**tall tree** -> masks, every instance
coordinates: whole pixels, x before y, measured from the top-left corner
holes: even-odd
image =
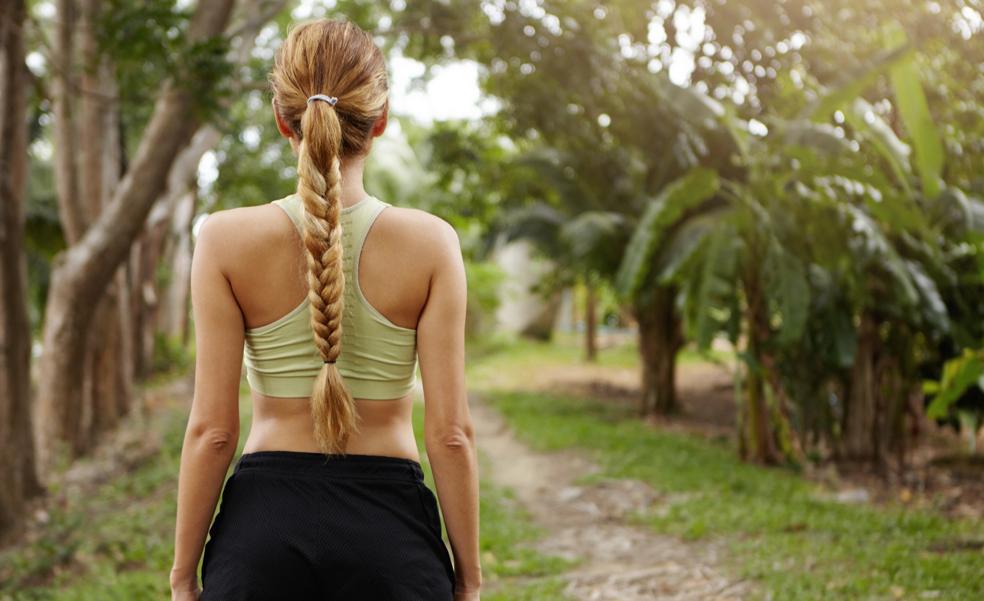
[[[25,60],[24,35],[26,9],[24,0],[4,0],[0,14],[0,316],[0,432],[0,542],[15,530],[28,499],[43,492],[35,466],[35,450],[31,417],[30,354],[31,342],[26,293],[26,268],[24,246],[24,215],[27,157],[26,91],[28,82]]]
[[[78,384],[85,375],[83,357],[95,310],[119,266],[125,259],[157,197],[167,183],[167,176],[175,158],[192,137],[201,120],[198,102],[207,97],[215,82],[215,74],[202,69],[224,59],[224,44],[215,42],[226,28],[234,0],[199,1],[185,34],[189,47],[184,66],[191,65],[192,69],[169,81],[162,90],[128,171],[112,192],[111,200],[77,242],[56,260],[46,310],[38,398],[42,468],[48,468],[65,443],[72,447],[82,399]]]
[[[191,257],[191,225],[195,214],[198,167],[204,154],[214,149],[222,139],[223,133],[215,123],[209,123],[200,128],[175,160],[168,175],[166,189],[160,194],[147,218],[143,232],[133,250],[133,292],[143,302],[135,303],[132,345],[138,350],[134,354],[136,376],[143,378],[151,374],[157,337],[174,335],[174,328],[186,331],[181,325],[186,323],[188,294],[188,279]],[[287,0],[260,0],[246,10],[237,11],[230,26],[239,42],[230,53],[230,62],[237,71],[248,70],[259,32],[272,18],[283,11]],[[230,84],[231,93],[218,100],[219,110],[224,115],[236,99],[266,77],[266,70],[251,74]],[[162,264],[168,267],[167,289],[161,289],[160,273]],[[230,136],[239,144],[239,136]],[[270,120],[269,112],[262,115]]]

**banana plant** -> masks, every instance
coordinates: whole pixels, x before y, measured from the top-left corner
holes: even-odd
[[[691,170],[667,186],[654,198],[650,200],[639,218],[620,263],[615,279],[616,292],[634,307],[640,330],[640,350],[643,360],[643,394],[640,400],[640,414],[655,412],[666,414],[677,411],[675,389],[675,368],[676,356],[684,341],[677,304],[678,287],[660,275],[669,269],[668,264],[681,264],[687,251],[686,236],[679,235],[678,231],[692,231],[695,223],[706,223],[720,185],[719,178],[715,170],[699,167]]]
[[[859,95],[873,81],[871,71],[860,74],[816,103],[824,111],[843,110],[849,131],[812,120],[830,116],[806,112],[807,119],[770,119],[770,133],[763,141],[750,140],[746,178],[742,182],[729,181],[722,187],[732,212],[716,232],[704,236],[688,266],[675,272],[685,283],[685,313],[696,341],[705,346],[717,332],[726,331],[733,341],[744,340],[740,441],[744,456],[767,463],[799,460],[802,435],[818,432],[816,422],[823,421],[822,435],[839,446],[840,453],[854,458],[883,460],[890,450],[905,450],[904,423],[917,382],[920,357],[935,356],[936,347],[955,333],[952,299],[971,281],[980,282],[979,274],[953,261],[965,239],[940,224],[935,214],[948,215],[967,228],[976,203],[941,181],[942,162],[938,137],[912,64],[915,55],[903,45],[887,52],[869,68],[889,77],[901,119],[911,137],[914,153]],[[981,306],[967,310],[979,319]]]

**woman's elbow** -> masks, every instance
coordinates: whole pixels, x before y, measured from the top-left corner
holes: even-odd
[[[473,424],[469,421],[457,422],[433,428],[427,437],[427,445],[430,452],[440,451],[459,452],[473,448],[475,443],[475,436]]]
[[[237,428],[209,425],[200,425],[189,428],[188,436],[195,447],[203,451],[219,455],[230,455],[234,453],[238,444],[239,433]]]

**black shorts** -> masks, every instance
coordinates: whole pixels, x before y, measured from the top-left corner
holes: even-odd
[[[201,601],[453,601],[454,574],[448,550],[441,537],[441,525],[436,498],[424,482],[420,463],[406,458],[366,455],[327,456],[323,454],[287,451],[263,451],[243,454],[224,487],[221,503],[204,550]]]

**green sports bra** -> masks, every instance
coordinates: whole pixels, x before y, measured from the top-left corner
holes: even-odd
[[[416,330],[394,324],[367,301],[359,285],[358,274],[361,251],[368,232],[376,217],[390,204],[368,195],[357,203],[340,209],[343,248],[344,302],[342,321],[341,351],[336,364],[352,396],[363,399],[393,399],[402,397],[414,388],[417,363],[416,344]],[[324,364],[315,344],[310,322],[309,301],[307,296],[302,303],[285,315],[271,323],[246,330],[244,356],[249,385],[256,391],[275,397],[306,397],[311,395],[314,379]],[[285,211],[303,237],[302,219],[304,210],[300,197],[294,194],[272,202]]]

